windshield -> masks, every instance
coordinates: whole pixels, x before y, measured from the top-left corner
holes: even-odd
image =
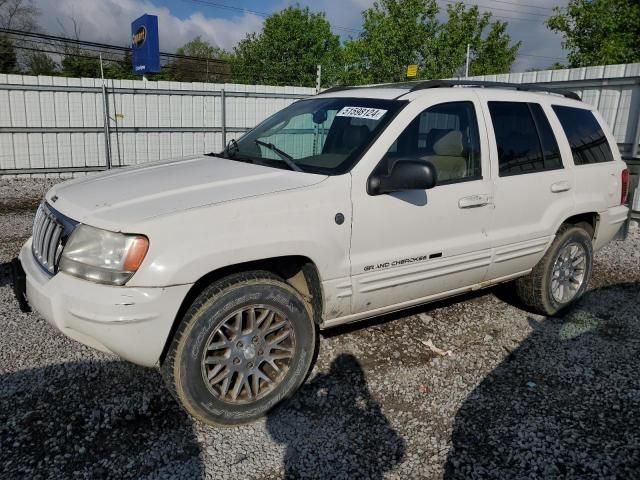
[[[366,149],[406,102],[394,100],[385,100],[361,98],[316,98],[298,101],[270,117],[236,141],[232,141],[222,154],[226,157],[294,170],[332,175],[345,173],[357,162]]]

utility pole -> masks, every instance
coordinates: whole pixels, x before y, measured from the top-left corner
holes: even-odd
[[[318,94],[320,93],[321,85],[321,66],[319,63],[317,66],[316,85],[316,94]]]
[[[470,54],[470,44],[467,44],[466,57],[465,76],[466,77],[470,76],[469,75]]]

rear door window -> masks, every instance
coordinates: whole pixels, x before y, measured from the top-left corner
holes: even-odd
[[[518,175],[540,172],[562,168],[562,162],[556,141],[548,121],[541,106],[535,103],[515,102],[489,102],[489,110],[496,138],[496,145],[498,149],[498,160],[500,176]]]
[[[556,114],[566,135],[571,148],[575,165],[580,165],[613,161],[613,155],[603,130],[593,113],[589,110],[578,108],[556,105],[552,107]]]
[[[501,102],[495,101],[488,104],[496,138],[500,176],[506,176],[540,172],[562,168],[562,164],[557,144],[542,108],[537,104],[531,104],[523,102]]]

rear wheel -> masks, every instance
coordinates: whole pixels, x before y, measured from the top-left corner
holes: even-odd
[[[173,394],[190,414],[209,424],[236,424],[249,422],[264,415],[275,405],[292,394],[304,380],[312,364],[316,343],[316,329],[304,301],[297,291],[278,277],[267,272],[253,272],[233,275],[213,284],[200,295],[189,309],[175,335],[162,366],[163,375]]]
[[[582,296],[587,289],[592,270],[593,254],[591,232],[581,226],[563,225],[557,234],[549,249],[530,274],[517,280],[515,284],[518,296],[530,309],[542,314],[553,315],[563,310]]]

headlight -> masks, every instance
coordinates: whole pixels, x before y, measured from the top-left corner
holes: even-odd
[[[94,282],[115,285],[123,285],[130,279],[140,266],[147,252],[149,243],[147,237],[140,235],[131,235],[112,232],[85,225],[79,225],[72,234],[64,248],[59,267],[60,271]]]

